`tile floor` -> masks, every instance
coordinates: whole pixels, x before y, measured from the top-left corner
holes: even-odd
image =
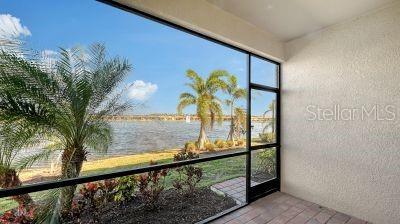
[[[314,203],[303,200],[281,192],[275,192],[275,193],[260,199],[254,202],[249,205],[212,222],[214,224],[244,224],[295,224],[365,224],[369,223],[351,216],[320,206]],[[242,180],[235,178],[233,182],[223,182],[216,186],[218,188],[223,191],[228,189],[228,186],[231,186],[227,194],[235,196],[237,193],[234,189],[241,189],[240,192],[243,190],[239,184]],[[237,199],[244,200],[241,196]]]

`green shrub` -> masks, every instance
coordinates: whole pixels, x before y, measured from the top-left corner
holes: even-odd
[[[271,175],[275,175],[276,171],[276,150],[274,149],[264,149],[263,151],[258,153],[257,156],[258,161],[257,162],[258,169],[266,173]]]
[[[261,133],[263,134],[259,134],[259,138],[260,138],[262,142],[269,143],[274,143],[275,141],[275,133]]]
[[[150,171],[149,172],[139,175],[138,181],[139,195],[142,199],[146,207],[150,209],[155,209],[160,196],[162,192],[165,188],[165,178],[168,174],[168,169],[164,169],[160,170]],[[151,160],[150,165],[157,165],[157,163],[152,161]]]
[[[81,213],[84,210],[88,211],[92,214],[95,221],[98,222],[99,216],[99,212],[98,214],[99,209],[103,204],[103,200],[98,196],[102,194],[100,193],[102,190],[97,182],[91,182],[84,184],[80,190],[79,191],[79,200],[76,202],[73,201],[73,205],[72,208],[76,209],[78,206]],[[65,216],[71,211],[64,211],[64,216]]]
[[[189,196],[193,196],[193,194],[197,189],[197,185],[201,180],[203,176],[203,172],[202,168],[194,166],[195,165],[188,165],[176,168],[176,172],[177,171],[179,175],[173,181],[173,185],[175,189],[181,192],[183,192],[184,195]],[[182,161],[190,159],[194,159],[199,158],[199,154],[191,152],[185,151],[186,152],[181,152],[175,155],[174,157],[174,161]]]
[[[184,149],[187,151],[193,151],[197,150],[196,143],[192,142],[189,142],[185,143]]]
[[[229,141],[226,142],[227,146],[229,147],[233,147],[235,145],[234,141],[229,140]]]
[[[207,142],[204,147],[206,147],[204,148],[208,151],[215,151],[215,145],[213,143],[209,142]]]
[[[214,142],[214,143],[217,148],[225,148],[226,146],[226,142],[224,140],[218,139]]]
[[[93,215],[94,222],[97,223],[99,222],[100,213],[99,212],[101,207],[114,199],[114,191],[117,186],[117,182],[113,179],[105,179],[107,180],[96,182],[90,182],[82,185],[82,186],[79,190],[78,196],[73,199],[72,204],[70,210],[63,211],[61,219],[69,219],[76,220],[80,219],[83,212],[87,211]],[[32,223],[30,222],[20,222],[23,223]],[[43,214],[38,215],[42,216]]]
[[[181,161],[193,159],[199,158],[199,154],[191,151],[182,151],[174,155],[174,161]]]
[[[134,174],[130,176],[124,176],[117,179],[117,184],[115,188],[114,189],[115,194],[114,196],[114,200],[118,202],[123,202],[128,201],[134,198],[137,184],[137,178]]]

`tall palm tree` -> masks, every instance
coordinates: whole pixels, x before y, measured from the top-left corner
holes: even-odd
[[[43,149],[41,153],[37,154],[37,158],[44,157],[56,149],[61,150],[62,154],[61,173],[61,178],[74,178],[80,175],[82,165],[90,150],[105,151],[112,141],[111,129],[108,123],[103,120],[104,116],[117,114],[126,110],[130,106],[129,102],[122,99],[122,90],[118,90],[122,81],[131,70],[131,66],[127,60],[118,57],[108,58],[104,45],[100,44],[95,44],[86,49],[74,48],[69,50],[60,48],[58,61],[50,68],[39,58],[34,56],[28,57],[22,57],[14,53],[0,51],[0,121],[7,125],[18,124],[18,133],[30,133],[39,139],[51,141],[52,149]],[[76,185],[62,188],[60,196],[60,212],[69,211],[76,188]]]
[[[239,139],[243,137],[241,136],[245,133],[246,127],[246,112],[244,108],[239,107],[235,107],[234,111],[234,115],[233,119],[234,123],[234,134],[232,134],[238,138]]]
[[[240,112],[237,110],[235,110],[236,108],[235,104],[237,100],[241,99],[246,97],[246,89],[242,88],[239,87],[236,76],[230,74],[227,78],[227,85],[225,90],[229,96],[229,98],[225,100],[226,106],[227,104],[230,108],[230,119],[231,123],[230,126],[230,130],[227,139],[228,140],[234,141],[235,137],[235,124],[234,113],[235,111]],[[237,120],[238,121],[241,119]]]
[[[275,119],[276,109],[275,111],[276,105],[276,100],[272,100],[272,101],[268,106],[267,110],[263,113],[263,118],[268,119],[267,116],[268,113],[271,113],[271,118],[267,122],[264,127],[263,129],[263,133],[267,133],[266,132],[269,127],[271,127],[271,132],[274,133],[275,133]]]
[[[198,139],[198,145],[199,149],[203,149],[205,144],[208,140],[206,132],[206,127],[213,127],[215,121],[222,122],[223,114],[221,106],[221,101],[216,95],[217,91],[226,89],[226,82],[222,79],[228,75],[227,71],[221,70],[216,70],[211,73],[205,80],[195,72],[192,70],[188,70],[186,74],[187,78],[189,78],[191,82],[186,84],[192,89],[193,93],[184,92],[180,95],[180,99],[179,103],[177,107],[178,114],[182,114],[184,108],[190,105],[196,105],[196,113],[200,120],[200,131]]]

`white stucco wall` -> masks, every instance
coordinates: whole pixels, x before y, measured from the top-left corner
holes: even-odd
[[[232,14],[225,11],[204,0],[116,0],[116,2],[132,7],[191,29],[247,50],[281,62],[284,58],[284,52],[283,43],[281,42],[271,34],[262,30]]]
[[[292,41],[286,44],[287,60],[283,65],[282,86],[282,190],[299,197],[378,224],[400,224],[400,1],[387,7],[357,18]],[[387,105],[396,107],[396,121],[377,121],[374,116],[361,118],[357,117],[352,121],[311,121],[306,119],[313,116],[307,110],[307,105],[314,105],[324,108],[334,107],[335,103],[343,108],[364,108],[368,110],[378,103],[380,109]],[[380,115],[390,117],[389,113],[380,113]],[[344,119],[348,117],[344,111]],[[314,112],[315,108],[308,108]]]

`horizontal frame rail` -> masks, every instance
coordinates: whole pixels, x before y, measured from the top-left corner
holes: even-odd
[[[271,92],[275,92],[273,93],[279,94],[279,89],[275,87],[272,87],[264,85],[254,83],[250,83],[249,85],[251,89],[260,90]]]
[[[272,148],[281,146],[277,143],[273,143],[271,144],[264,144],[252,146],[250,146],[250,150],[255,150],[261,149]]]

